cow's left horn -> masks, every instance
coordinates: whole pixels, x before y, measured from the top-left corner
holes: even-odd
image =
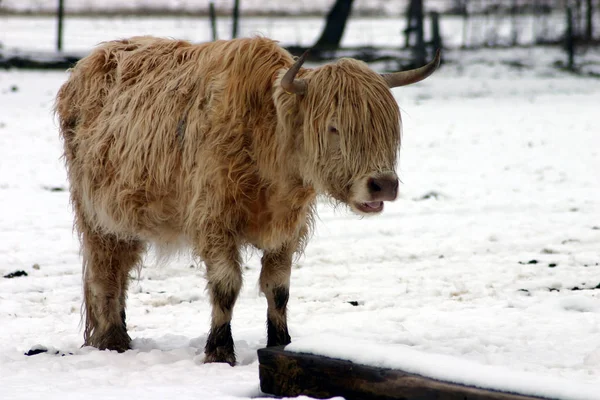
[[[284,90],[288,93],[293,94],[297,94],[301,95],[306,93],[307,86],[307,82],[302,79],[295,79],[296,75],[303,64],[309,51],[305,51],[302,55],[290,68],[283,77],[281,81],[281,85]]]
[[[382,76],[385,80],[390,88],[404,86],[418,82],[428,77],[439,67],[441,58],[441,53],[438,48],[434,59],[426,65],[416,69],[386,74],[382,74]]]

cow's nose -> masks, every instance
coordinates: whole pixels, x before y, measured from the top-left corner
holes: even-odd
[[[373,201],[392,201],[396,199],[398,190],[399,183],[397,178],[394,173],[394,176],[382,176],[369,178],[367,182],[368,190],[371,197]]]

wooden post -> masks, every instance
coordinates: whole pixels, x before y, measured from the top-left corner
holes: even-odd
[[[573,11],[573,21],[574,25],[573,27],[574,35],[577,37],[581,37],[583,30],[583,21],[582,14],[583,16],[582,5],[582,0],[573,0],[575,3]]]
[[[431,20],[432,40],[431,42],[433,49],[434,53],[437,49],[442,49],[442,41],[440,33],[439,24],[439,13],[434,11],[430,13]]]
[[[426,58],[426,53],[423,26],[423,0],[411,0],[407,9],[407,26],[404,31],[405,35],[405,47],[410,46],[410,38],[413,33],[415,37],[415,42],[413,48],[413,60],[416,65],[421,65],[425,64]]]
[[[593,39],[593,1],[591,0],[586,0],[586,38],[590,43]]]
[[[217,39],[216,15],[214,4],[212,1],[209,4],[209,16],[211,25],[212,37],[212,41],[216,41]]]
[[[321,50],[337,50],[340,46],[347,22],[351,14],[353,4],[353,0],[336,0],[327,15],[325,25],[320,36],[312,47],[312,55]]]
[[[426,61],[426,53],[424,36],[423,21],[424,17],[423,10],[423,0],[414,0],[417,4],[416,7],[415,16],[417,25],[416,26],[416,41],[414,55],[416,65],[424,65]]]
[[[62,51],[63,45],[63,30],[64,8],[64,0],[58,0],[57,20],[57,49],[59,52]]]
[[[518,31],[517,26],[518,24],[517,19],[518,15],[517,10],[518,3],[517,5],[517,0],[512,0],[511,5],[510,13],[511,17],[511,42],[512,46],[516,46],[518,43]]]
[[[232,17],[233,21],[232,22],[232,37],[233,39],[237,38],[238,34],[239,13],[239,0],[234,0],[233,14]]]
[[[468,10],[467,3],[465,0],[465,5],[464,10],[462,15],[463,19],[462,40],[462,47],[464,48],[468,47],[468,35],[467,35],[469,20],[469,15]]]
[[[532,16],[533,20],[532,27],[533,43],[536,44],[539,42],[538,31],[538,14],[540,11],[540,0],[533,0],[532,3]]]
[[[565,36],[565,42],[566,48],[568,55],[568,69],[573,70],[574,68],[574,54],[575,48],[574,50],[575,45],[573,27],[573,18],[572,11],[571,7],[567,7],[566,11],[567,25]]]

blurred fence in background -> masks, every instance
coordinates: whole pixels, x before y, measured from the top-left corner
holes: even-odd
[[[66,10],[68,14],[107,14],[164,15],[168,14],[187,15],[204,15],[208,13],[210,0],[137,0],[133,1],[111,0],[65,0]],[[542,13],[559,9],[563,10],[568,6],[584,9],[587,2],[598,7],[598,0],[424,0],[425,12],[435,11],[445,14],[449,13],[462,14],[466,12],[471,14],[482,13],[494,14],[509,11]],[[243,15],[277,16],[286,15],[323,16],[331,7],[336,0],[241,0],[240,7]],[[410,0],[354,0],[353,11],[355,16],[397,16],[404,13],[409,5]],[[0,0],[0,11],[7,13],[51,14],[55,12],[57,0]],[[217,14],[226,14],[231,11],[233,0],[213,0]]]
[[[432,12],[439,12],[442,39],[446,47],[471,47],[525,45],[555,43],[562,40],[566,31],[566,9],[570,6],[573,16],[573,32],[579,38],[589,40],[600,38],[600,0],[423,0],[423,11],[425,19]],[[121,0],[64,0],[66,16],[129,16],[173,18],[187,17],[208,18],[210,0],[139,0],[126,2]],[[261,28],[256,30],[269,35],[269,30],[282,21],[287,24],[294,23],[294,19],[280,18],[294,16],[299,18],[298,25],[307,17],[324,17],[335,0],[240,0],[242,33],[245,25],[257,26],[253,17],[260,17]],[[396,19],[398,36],[407,26],[407,12],[410,8],[410,0],[354,0],[352,15],[347,34],[360,38],[361,45],[380,46],[375,34],[364,35],[351,29],[366,29],[369,33],[378,27],[367,27],[359,21],[371,21],[375,17]],[[27,15],[55,15],[57,8],[58,0],[0,0],[0,14],[7,16],[12,14]],[[222,18],[231,14],[234,0],[214,0],[216,14]],[[295,38],[278,37],[284,42],[301,45],[306,43],[294,43]],[[425,36],[430,36],[431,25],[424,23]],[[395,47],[404,41],[399,37],[396,42],[388,43]],[[208,40],[211,36],[209,25],[206,36]],[[366,42],[370,35],[372,43]]]
[[[239,31],[239,36],[262,35],[275,38],[288,48],[296,48],[296,54],[306,48],[313,47],[323,30],[327,14],[336,0],[239,0],[240,16],[239,27],[234,27],[231,16],[234,8],[234,0],[213,0],[216,19],[214,24],[209,20],[210,0],[64,0],[64,40],[58,39],[56,17],[59,0],[0,0],[0,54],[3,50],[52,51],[59,45],[65,52],[84,53],[101,41],[143,34],[181,38],[197,42],[231,38],[233,31]],[[355,0],[340,46],[355,52],[344,54],[370,61],[381,59],[402,59],[402,63],[421,64],[440,44],[446,49],[543,45],[565,46],[570,49],[570,58],[574,57],[575,49],[597,48],[600,41],[600,0]],[[414,16],[415,9],[418,15],[420,35],[415,35]],[[369,53],[365,48],[378,49]],[[567,15],[571,16],[569,28]]]

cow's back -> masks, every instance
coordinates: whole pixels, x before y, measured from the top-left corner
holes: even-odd
[[[90,222],[105,230],[128,234],[155,237],[181,231],[193,202],[207,197],[206,186],[224,186],[218,179],[231,171],[230,155],[246,153],[253,140],[239,135],[250,135],[265,113],[272,113],[271,88],[276,71],[292,63],[290,55],[268,39],[243,39],[194,45],[188,42],[146,37],[105,43],[76,65],[70,78],[60,90],[57,103],[72,191]],[[251,157],[240,162],[251,163]],[[245,170],[253,170],[249,164]]]

